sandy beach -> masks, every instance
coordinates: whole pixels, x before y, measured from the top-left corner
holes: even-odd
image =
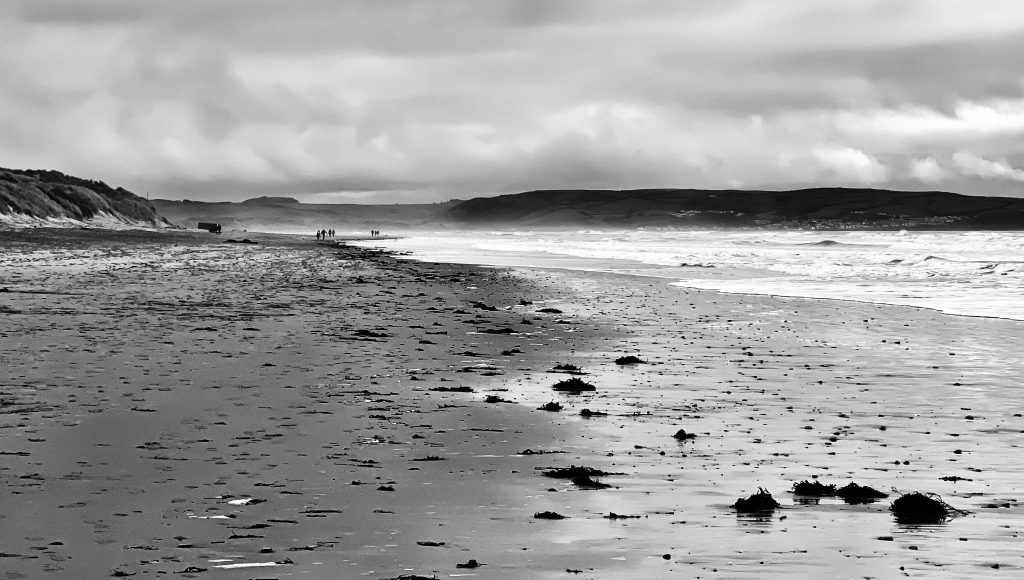
[[[1017,577],[1024,565],[1021,446],[1024,440],[1020,322],[942,315],[928,310],[847,302],[731,295],[671,287],[668,279],[533,269],[504,270],[409,261],[378,252],[274,235],[25,230],[0,236],[0,577],[390,578],[923,577]],[[935,524],[901,524],[888,512],[894,489],[935,493],[966,513]],[[888,492],[890,498],[866,504],[793,496],[792,484],[811,479],[842,486],[852,481]],[[730,505],[764,487],[783,505],[770,514],[738,515]],[[568,394],[551,389],[575,366],[596,391]],[[599,469],[598,485],[544,475],[572,465]],[[622,355],[636,355],[643,364],[617,365]],[[681,428],[697,437],[681,441],[673,437]],[[246,236],[258,244],[226,243]],[[548,511],[565,519],[537,518]]]

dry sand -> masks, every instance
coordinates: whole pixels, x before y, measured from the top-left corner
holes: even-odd
[[[373,578],[428,577],[532,578],[771,577],[1020,576],[1024,553],[1020,538],[1024,398],[1019,392],[1021,323],[945,316],[922,310],[840,302],[764,298],[679,290],[658,279],[544,271],[506,272],[466,266],[413,263],[380,254],[285,237],[248,234],[258,245],[226,244],[224,238],[178,233],[27,231],[0,233],[0,333],[0,578],[93,578],[134,575],[208,578]],[[888,511],[889,501],[849,506],[836,499],[801,500],[786,492],[794,482],[815,477],[830,483],[937,492],[970,514],[932,525],[899,525]],[[585,465],[620,474],[596,478],[612,487],[594,490],[542,475],[541,468]],[[576,395],[552,392],[551,385],[567,375],[546,372],[558,363],[576,364],[598,391]],[[770,515],[737,516],[729,505],[765,486],[783,506]],[[648,363],[620,368],[613,360],[634,353]],[[698,436],[682,443],[671,437],[680,427]],[[552,400],[563,405],[561,412],[536,410]],[[535,519],[546,510],[568,519]],[[580,417],[584,407],[608,416]]]

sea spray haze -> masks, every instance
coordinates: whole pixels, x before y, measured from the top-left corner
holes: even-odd
[[[402,239],[367,243],[407,252],[419,259],[505,266],[541,266],[650,275],[678,279],[677,285],[728,292],[850,300],[931,308],[953,314],[1024,319],[1024,232],[790,231],[744,230],[706,231],[642,230],[549,232],[422,232]]]

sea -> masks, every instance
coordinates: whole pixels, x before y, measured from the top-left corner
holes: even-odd
[[[412,231],[392,239],[367,240],[358,244],[400,252],[412,259],[506,267],[535,267],[605,272],[668,278],[677,286],[733,293],[843,300],[922,307],[957,315],[1024,320],[1024,232],[956,231],[684,230],[631,229],[627,230],[518,231]]]

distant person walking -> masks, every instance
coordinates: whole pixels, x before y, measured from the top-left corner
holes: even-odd
[[[321,233],[319,229],[316,233],[316,237],[319,242],[321,239]]]

